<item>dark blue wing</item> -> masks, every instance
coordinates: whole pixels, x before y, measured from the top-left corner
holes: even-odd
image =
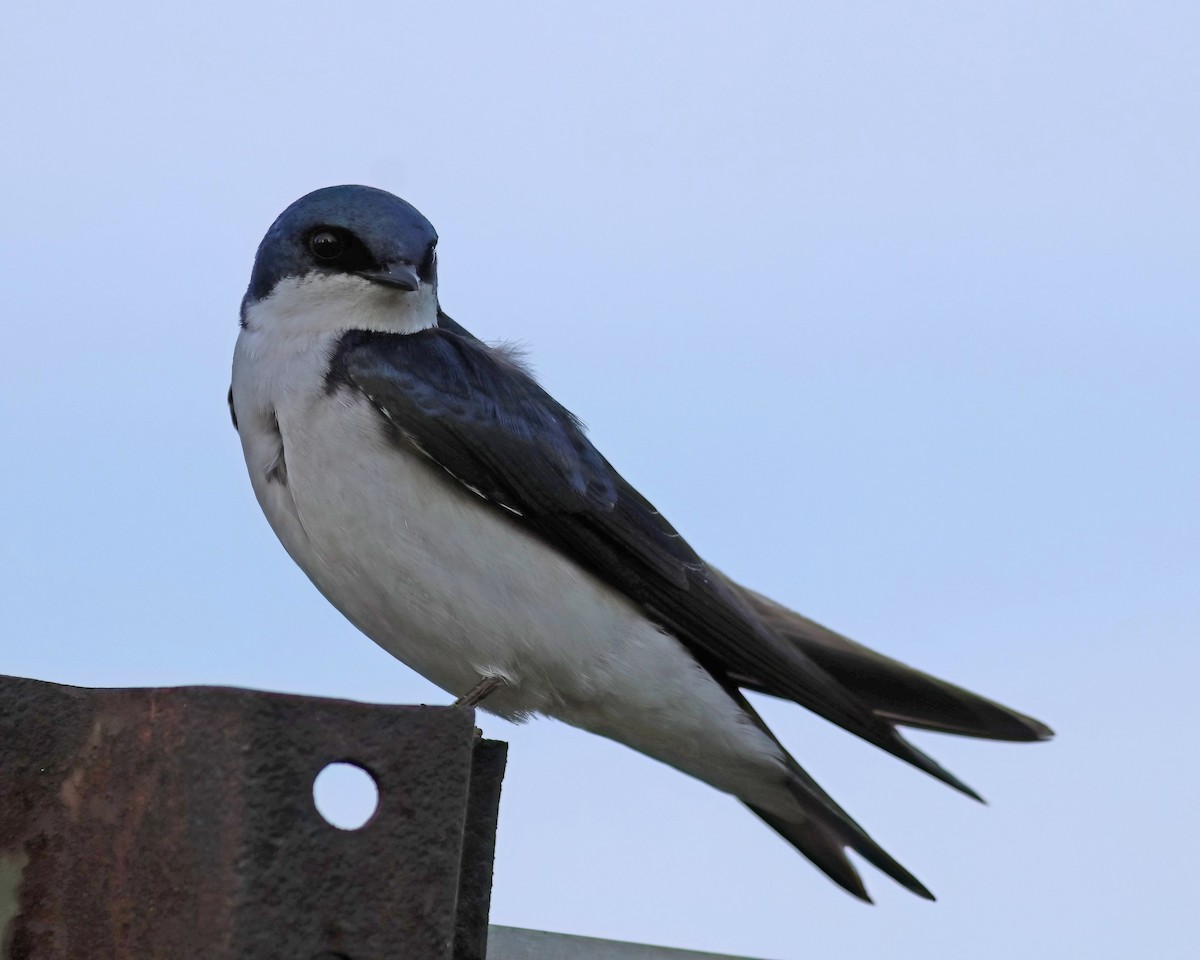
[[[408,443],[486,500],[517,516],[572,556],[588,553],[586,567],[619,565],[618,549],[637,555],[656,575],[683,589],[687,585],[687,571],[703,569],[703,563],[662,517],[628,486],[588,440],[578,419],[550,397],[512,357],[475,339],[437,328],[405,335],[353,330],[344,335],[331,363],[329,381],[333,387],[343,383],[366,395],[382,414],[397,443]],[[615,542],[607,543],[598,529],[607,527]]]
[[[504,351],[485,345],[445,317],[440,326],[409,335],[355,330],[344,334],[331,360],[327,383],[332,392],[346,387],[365,395],[381,414],[381,424],[393,441],[416,449],[510,518],[640,605],[648,617],[673,633],[712,674],[732,687],[739,677],[754,677],[758,685],[800,704],[948,782],[961,787],[954,778],[907,742],[798,648],[772,632],[723,577],[710,569],[660,514],[623,479],[589,442],[578,420],[552,398]]]

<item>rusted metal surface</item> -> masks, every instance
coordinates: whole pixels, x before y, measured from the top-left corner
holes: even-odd
[[[0,677],[0,956],[8,960],[248,960],[477,960],[484,950],[496,811],[505,745],[478,739],[472,710],[448,707],[383,706],[219,688],[92,690]],[[371,773],[379,787],[379,806],[373,818],[358,831],[340,831],[315,810],[311,788],[318,771],[337,760],[355,763]]]
[[[455,960],[485,960],[488,947],[488,925],[493,866],[499,807],[499,785],[504,773],[507,755],[507,743],[482,739],[475,748],[473,773],[464,834],[458,922],[454,954]]]

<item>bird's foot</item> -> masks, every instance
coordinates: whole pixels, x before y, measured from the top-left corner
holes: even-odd
[[[506,681],[503,677],[495,676],[490,676],[482,678],[468,693],[454,701],[453,706],[462,706],[475,707],[500,687],[505,685]]]

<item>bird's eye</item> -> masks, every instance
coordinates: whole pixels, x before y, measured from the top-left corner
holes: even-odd
[[[344,250],[346,245],[345,240],[340,236],[330,231],[325,230],[314,233],[308,241],[309,249],[315,257],[321,260],[333,260],[340,256]]]

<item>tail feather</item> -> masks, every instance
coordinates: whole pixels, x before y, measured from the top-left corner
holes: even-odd
[[[846,849],[853,849],[869,862],[911,892],[931,902],[937,898],[910,872],[901,865],[860,829],[861,837],[848,838],[826,824],[809,820],[798,822],[788,821],[753,805],[746,806],[786,840],[836,884],[857,898],[867,903],[874,903],[859,875],[846,853]]]
[[[897,726],[909,726],[966,736],[1015,741],[1045,740],[1054,734],[1041,722],[877,653],[814,622],[753,591],[729,581],[730,586],[773,634],[796,645],[815,668],[833,680],[877,722],[872,726],[842,723],[846,728],[974,798],[979,795],[900,735]],[[787,766],[787,786],[796,804],[794,811],[772,801],[770,809],[747,803],[750,809],[842,888],[864,901],[872,902],[847,852],[852,850],[908,890],[929,900],[935,899],[929,890],[876,842],[779,746]],[[741,692],[742,688],[794,700],[794,695],[758,678],[726,672],[726,691],[766,734],[779,744]]]
[[[799,823],[786,821],[760,808],[747,804],[748,808],[792,845],[837,885],[864,902],[873,903],[859,874],[845,853],[845,844],[841,843],[834,832],[807,821]]]
[[[860,876],[846,853],[847,848],[853,850],[896,882],[917,895],[932,901],[936,898],[916,877],[889,854],[842,808],[824,790],[779,743],[754,709],[739,692],[730,692],[752,721],[778,744],[787,767],[787,787],[796,803],[795,816],[785,817],[748,802],[747,807],[800,852],[834,882],[857,898],[872,903]]]

